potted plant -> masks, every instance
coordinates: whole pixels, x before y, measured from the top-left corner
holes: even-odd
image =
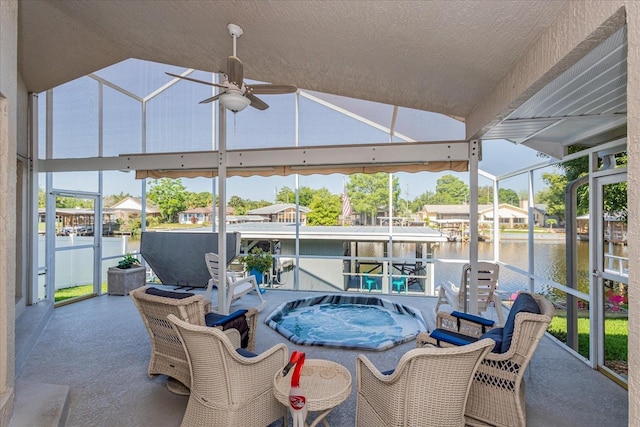
[[[128,295],[130,291],[137,288],[145,285],[146,272],[146,268],[140,264],[139,260],[128,252],[119,262],[117,266],[108,268],[108,294],[113,295]]]
[[[270,252],[264,251],[260,248],[256,246],[250,252],[250,253],[240,258],[245,267],[245,270],[249,272],[250,275],[254,275],[258,284],[262,284],[264,273],[269,271],[273,265],[273,258]]]

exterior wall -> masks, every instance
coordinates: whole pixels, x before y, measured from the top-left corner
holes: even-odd
[[[640,274],[640,222],[639,218],[640,212],[640,44],[640,3],[629,1],[627,5],[628,43],[628,71],[627,92],[628,114],[627,118],[628,134],[628,208],[629,212],[628,231],[629,277],[629,336],[628,340],[629,388],[629,425],[640,425]]]
[[[18,4],[16,0],[0,1],[0,426],[8,425],[13,406],[15,375],[15,293],[16,237],[15,233],[16,215],[16,142],[18,107],[17,44]],[[26,115],[26,110],[19,113]]]
[[[638,245],[640,236],[640,122],[640,4],[632,0],[590,0],[586,1],[569,1],[556,20],[511,69],[489,96],[479,102],[466,120],[467,139],[479,138],[483,132],[504,118],[523,103],[532,94],[538,91],[627,22],[628,28],[628,79],[627,83],[628,121],[628,154],[629,262],[629,348],[628,352],[629,374],[629,425],[640,425],[640,275],[640,249]]]

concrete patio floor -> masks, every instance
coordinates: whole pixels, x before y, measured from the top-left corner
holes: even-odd
[[[166,376],[148,378],[147,371],[150,348],[148,336],[137,311],[129,297],[105,295],[54,309],[52,316],[18,370],[15,407],[11,427],[65,426],[72,427],[103,426],[179,426],[189,398],[172,394],[165,386]],[[526,376],[527,425],[532,427],[567,426],[627,426],[627,391],[566,352],[549,337],[545,337],[538,347]],[[349,399],[329,414],[328,421],[333,427],[354,426],[356,402],[355,377],[355,357],[362,352],[381,370],[393,369],[403,353],[415,347],[415,340],[382,352],[349,350],[295,345],[264,324],[264,320],[280,303],[318,293],[268,290],[265,295],[267,303],[261,313],[257,338],[257,353],[283,341],[289,349],[305,351],[308,358],[328,359],[341,363],[351,371],[354,386]],[[395,296],[385,298],[420,309],[429,319],[435,303],[434,298]],[[233,305],[233,309],[256,303],[257,297],[249,295]],[[38,307],[28,307],[18,321],[38,312]],[[24,339],[18,335],[16,353],[23,351],[17,347]]]

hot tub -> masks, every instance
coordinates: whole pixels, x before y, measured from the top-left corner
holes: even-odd
[[[426,323],[420,311],[413,308],[377,297],[342,295],[324,295],[291,301],[281,305],[268,316],[265,323],[295,344],[371,350],[384,350],[415,338],[417,334],[427,330]]]

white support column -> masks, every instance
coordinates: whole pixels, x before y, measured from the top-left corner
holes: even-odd
[[[493,252],[494,260],[498,261],[500,256],[499,252],[500,244],[500,232],[499,209],[499,198],[498,183],[495,177],[492,182],[493,184],[493,242],[494,240],[493,248]]]
[[[469,235],[470,239],[469,250],[469,258],[471,267],[469,285],[469,312],[473,314],[478,314],[477,288],[478,274],[478,228],[479,224],[478,217],[478,181],[479,176],[478,167],[481,148],[481,142],[478,140],[471,140],[469,148],[470,149],[469,158],[469,178],[470,198]]]
[[[219,196],[218,219],[218,253],[220,260],[219,279],[221,283],[218,284],[218,312],[222,314],[229,314],[227,308],[227,290],[226,273],[227,269],[226,226],[226,187],[227,169],[226,146],[226,110],[220,101],[218,104],[219,112],[218,135],[219,139],[218,162],[218,192]]]
[[[299,279],[300,267],[300,242],[299,235],[300,231],[299,216],[299,196],[298,192],[299,184],[299,177],[296,173],[296,205],[295,248],[294,282],[293,290],[298,290],[300,281]],[[297,92],[295,99],[295,146],[299,147],[299,100],[300,92]]]
[[[27,293],[26,304],[30,305],[35,304],[38,300],[39,292],[38,269],[39,265],[38,246],[39,246],[38,227],[39,218],[38,199],[39,188],[38,175],[38,120],[38,94],[31,94],[29,98],[29,109],[31,119],[29,123],[29,163],[30,169],[27,180],[30,186],[30,196],[28,212],[30,232],[30,255],[27,264],[30,278],[27,285],[28,289]]]
[[[529,292],[534,293],[535,282],[532,276],[535,272],[535,262],[534,239],[534,196],[533,198],[534,190],[533,185],[534,175],[533,177],[534,171],[533,170],[528,173],[528,248],[529,248],[528,255],[528,269],[530,277],[529,278]]]

